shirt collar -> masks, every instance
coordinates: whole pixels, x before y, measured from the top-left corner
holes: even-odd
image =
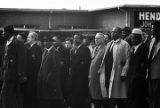
[[[142,43],[141,41],[141,43],[137,44],[139,45],[133,46],[135,50],[134,49],[134,54],[136,52],[139,47]]]
[[[48,52],[54,47],[52,46],[48,49],[47,50]]]
[[[37,43],[35,42],[34,42],[30,44],[31,47],[35,44]]]
[[[119,43],[120,39],[116,39],[118,40],[112,40],[113,43]]]
[[[82,44],[78,45],[80,46],[76,46],[77,49],[79,49]]]

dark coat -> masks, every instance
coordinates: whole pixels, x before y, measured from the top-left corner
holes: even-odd
[[[145,108],[147,104],[146,98],[147,96],[147,84],[145,79],[146,77],[147,60],[147,58],[149,50],[147,46],[143,43],[142,43],[134,54],[132,51],[130,57],[130,62],[128,74],[127,73],[128,81],[127,79],[128,85],[128,90],[129,106],[132,108],[139,108],[143,107]]]
[[[26,68],[27,66],[26,70],[27,70],[26,72],[27,76],[28,80],[27,78],[26,84],[25,82],[22,86],[21,84],[23,94],[24,100],[25,103],[23,104],[27,107],[32,107],[36,100],[37,94],[37,78],[40,67],[42,55],[41,47],[39,45],[35,44],[34,44],[31,48],[29,44],[26,44],[27,56],[27,61]]]
[[[63,93],[63,95],[67,102],[69,98],[69,68],[70,62],[69,64],[70,60],[70,55],[66,48],[62,45],[60,44],[61,45],[57,46],[57,50],[59,51],[61,58],[61,63],[60,61],[61,69],[61,76],[60,74],[61,78],[61,85]]]
[[[20,75],[21,76],[25,76],[26,74],[25,70],[26,68],[25,69],[26,61],[26,56],[27,58],[26,51],[24,45],[21,41],[18,40],[14,37],[12,42],[7,46],[5,48],[3,63],[3,71],[4,69],[3,73],[4,71],[3,75],[3,79],[6,81],[15,81],[19,80]]]
[[[72,73],[71,80],[72,85],[71,83],[71,85],[72,100],[74,104],[77,103],[83,103],[86,99],[88,95],[88,86],[89,80],[88,82],[89,68],[91,59],[90,55],[90,51],[88,47],[86,47],[83,45],[82,45],[77,49],[76,53],[73,53],[73,49],[71,52],[71,75]]]
[[[26,51],[24,45],[21,41],[17,40],[15,36],[12,41],[9,45],[5,47],[5,52],[3,62],[3,85],[1,93],[3,105],[3,107],[8,108],[21,108],[22,106],[22,101],[20,88],[20,84],[22,80],[19,79],[23,79],[25,75],[26,56]]]
[[[63,98],[62,89],[61,91],[60,75],[60,60],[61,62],[60,57],[60,55],[58,51],[53,47],[48,53],[45,50],[43,55],[42,57],[42,61],[39,73],[38,74],[38,81],[37,86],[38,90],[37,88],[38,95],[37,95],[39,99],[56,100],[62,100]]]
[[[28,55],[27,64],[28,66],[27,67],[28,71],[27,72],[28,81],[30,81],[30,82],[35,84],[34,87],[36,84],[37,80],[37,76],[39,71],[42,57],[42,51],[40,46],[36,44],[35,44],[31,47],[28,45],[26,45],[27,49],[27,57]]]

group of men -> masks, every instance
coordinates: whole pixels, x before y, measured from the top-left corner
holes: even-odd
[[[44,47],[43,51],[37,41],[39,35],[35,32],[29,32],[27,37],[27,41],[25,44],[24,42],[22,34],[15,35],[14,26],[6,26],[4,29],[3,35],[6,39],[4,46],[4,53],[2,62],[1,73],[1,78],[3,81],[0,98],[2,108],[45,108],[43,107],[50,108],[61,108],[70,106],[74,108],[88,107],[89,105],[87,101],[88,97],[88,77],[89,67],[91,59],[89,50],[86,46],[82,45],[82,35],[74,35],[74,41],[75,47],[71,51],[67,51],[61,43],[58,37],[52,37],[47,39],[45,45],[45,49]],[[70,83],[67,82],[70,80]]]
[[[112,40],[105,45],[105,38],[103,33],[97,33],[95,37],[95,42],[97,45],[94,50],[94,56],[91,62],[90,69],[89,79],[90,79],[89,85],[92,101],[95,108],[102,108],[100,107],[107,108],[156,108],[160,107],[160,93],[158,93],[159,87],[159,75],[160,67],[159,69],[160,52],[159,48],[160,42],[159,38],[160,30],[160,23],[156,22],[154,25],[153,33],[149,47],[143,40],[143,31],[139,28],[134,28],[131,33],[127,39],[123,39],[122,34],[122,29],[119,27],[115,27],[112,29],[111,36]]]
[[[77,108],[89,108],[93,106],[95,108],[146,108],[150,107],[153,108],[160,108],[160,93],[158,92],[160,88],[160,73],[159,75],[160,67],[159,68],[160,60],[160,23],[155,23],[153,33],[153,37],[148,48],[142,40],[142,30],[138,28],[133,29],[128,42],[122,38],[122,29],[119,27],[114,27],[111,32],[111,41],[106,42],[104,33],[97,33],[95,37],[95,42],[96,46],[91,55],[91,52],[87,46],[82,43],[82,35],[78,34],[74,35],[73,39],[74,47],[67,49],[62,45],[57,37],[51,37],[47,39],[45,45],[46,47],[42,50],[37,41],[39,35],[35,32],[30,32],[27,37],[27,43],[25,43],[16,37],[13,26],[8,26],[4,28],[3,34],[6,39],[6,41],[1,71],[2,73],[1,77],[3,81],[0,99],[2,108],[62,108],[66,107]]]

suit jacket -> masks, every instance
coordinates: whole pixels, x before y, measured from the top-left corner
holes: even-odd
[[[42,58],[42,60],[40,70],[38,74],[37,89],[38,94],[38,98],[43,99],[56,100],[63,99],[63,96],[61,88],[60,75],[60,61],[61,61],[59,52],[53,47],[52,48],[49,52],[44,51]]]
[[[147,46],[143,43],[138,47],[138,48],[136,52],[135,53],[131,52],[130,58],[129,69],[127,75],[128,90],[128,94],[129,98],[133,99],[133,97],[140,98],[144,97],[145,99],[147,95],[147,88],[145,79],[146,77],[147,62],[147,58],[149,50]]]
[[[61,63],[60,61],[61,67],[61,83],[63,94],[63,95],[65,98],[67,100],[69,96],[69,86],[68,88],[69,80],[69,72],[70,58],[70,53],[64,46],[60,44],[60,45],[55,48],[59,51],[61,58]]]
[[[15,81],[19,80],[19,77],[24,76],[25,76],[25,72],[26,58],[26,51],[24,45],[21,41],[17,40],[15,36],[14,37],[12,41],[9,45],[5,47],[5,52],[3,62],[3,79],[6,81]]]
[[[37,78],[40,67],[42,57],[42,53],[41,48],[39,45],[35,44],[34,44],[31,48],[29,44],[26,44],[27,54],[27,73],[26,71],[28,79],[26,84],[26,88],[25,88],[27,92],[28,97],[30,97],[30,101],[32,99],[35,99],[37,94]]]
[[[90,55],[90,51],[89,48],[83,45],[81,45],[77,50],[75,54],[72,49],[71,54],[71,75],[72,73],[71,80],[71,84],[72,82],[71,86],[73,87],[71,87],[72,91],[71,89],[72,95],[74,97],[72,97],[74,101],[79,102],[81,102],[85,100],[88,95],[88,84],[89,80],[88,82],[89,68],[91,59]]]
[[[27,49],[27,57],[28,55],[27,59],[28,57],[27,62],[27,72],[28,80],[31,81],[31,84],[34,83],[36,84],[37,80],[38,70],[39,72],[42,56],[42,51],[40,46],[36,44],[34,44],[31,48],[29,44],[26,45]]]
[[[143,42],[138,48],[136,52],[134,53],[131,52],[130,59],[129,68],[129,72],[128,70],[127,76],[129,79],[130,80],[137,77],[141,78],[145,78],[146,76],[147,62],[147,58],[149,50],[145,44]]]
[[[150,67],[149,68],[149,72],[151,76],[151,79],[160,79],[160,40],[157,44],[157,45],[153,53],[153,56],[151,57],[151,61],[149,61]],[[156,40],[154,37],[151,41],[149,49],[149,53],[148,58],[150,58],[152,47],[153,49],[153,44],[154,44]]]

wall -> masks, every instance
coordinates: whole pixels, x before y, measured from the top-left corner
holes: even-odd
[[[0,12],[0,24],[1,26],[10,25],[39,25],[40,28],[48,28],[48,15],[47,13],[43,13],[42,11],[42,13],[28,12]]]
[[[54,28],[59,25],[78,25],[76,26],[82,25],[86,25],[88,29],[93,27],[91,19],[91,16],[88,11],[88,13],[78,12],[79,13],[73,12],[52,12],[54,13],[46,12],[0,12],[0,26],[3,27],[7,25],[37,25],[40,27],[38,28],[48,29],[49,27],[49,17],[51,14],[51,27]]]
[[[126,24],[126,13],[125,11],[113,10],[105,10],[107,11],[97,12],[96,12],[94,17],[95,19],[94,18],[94,23],[96,27],[96,28],[100,28],[108,30],[113,30],[111,29],[115,26],[118,26],[123,28]]]
[[[57,27],[55,26],[62,25],[78,25],[76,26],[81,25],[81,26],[83,25],[88,27],[86,28],[91,28],[93,27],[92,23],[92,19],[91,21],[92,17],[91,14],[87,13],[66,13],[62,12],[60,13],[52,13],[52,27],[55,28]]]

